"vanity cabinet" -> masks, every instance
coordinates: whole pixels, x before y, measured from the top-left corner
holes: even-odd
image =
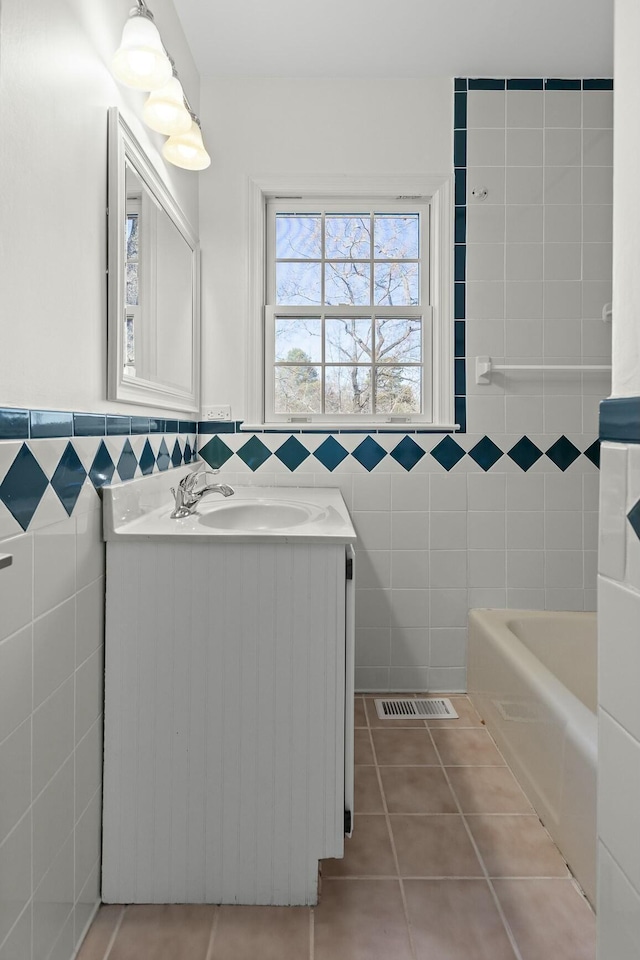
[[[124,538],[107,542],[107,577],[104,808],[102,900],[120,903],[172,903],[314,904],[317,900],[319,859],[343,856],[343,842],[353,814],[353,581],[348,579],[352,548],[348,543],[190,541]]]

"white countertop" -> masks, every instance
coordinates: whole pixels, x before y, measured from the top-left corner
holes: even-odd
[[[177,484],[187,471],[175,470],[103,488],[104,540],[109,541],[145,541],[190,542],[341,543],[354,542],[357,538],[352,522],[340,491],[334,488],[234,486],[234,495],[227,498],[217,493],[210,493],[203,497],[193,515],[180,519],[171,519],[173,500],[169,487]],[[249,518],[256,507],[283,517],[293,516],[297,519],[292,525],[266,526],[251,527]],[[215,526],[219,521],[225,526]]]

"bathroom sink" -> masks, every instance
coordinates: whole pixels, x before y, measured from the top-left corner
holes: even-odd
[[[218,502],[214,505],[201,503],[197,512],[200,523],[216,529],[242,531],[260,531],[279,530],[317,521],[326,511],[312,504],[289,501],[278,501],[262,499],[256,499],[245,501]]]
[[[172,519],[173,499],[171,491],[192,468],[182,468],[111,485],[103,489],[104,540],[155,541],[193,543],[197,542],[344,543],[356,541],[356,534],[339,488],[253,486],[233,484],[234,494],[226,498],[216,492],[210,493],[201,499],[194,513],[179,519]]]

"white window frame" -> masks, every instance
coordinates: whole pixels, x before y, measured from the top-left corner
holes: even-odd
[[[312,202],[337,204],[342,200],[352,207],[359,200],[368,205],[382,205],[399,201],[429,205],[429,307],[403,308],[402,312],[413,309],[424,318],[425,327],[431,326],[431,335],[424,334],[425,343],[432,348],[431,371],[425,375],[432,380],[432,405],[430,416],[415,415],[403,422],[407,429],[455,430],[453,365],[454,349],[452,247],[453,200],[452,177],[447,174],[424,177],[339,177],[323,178],[269,177],[249,180],[248,215],[249,252],[248,263],[248,305],[246,327],[246,416],[243,429],[252,430],[271,426],[278,429],[304,429],[306,422],[293,422],[287,417],[280,419],[265,419],[266,357],[265,316],[267,287],[267,206],[270,199],[303,200],[305,206]],[[399,423],[379,414],[359,417],[312,416],[306,426],[329,428],[398,429]],[[351,308],[354,314],[363,315],[367,307]]]

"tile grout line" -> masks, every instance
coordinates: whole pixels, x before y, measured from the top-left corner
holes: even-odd
[[[122,925],[127,908],[125,904],[121,911],[112,934],[109,941],[104,955],[103,960],[109,960],[110,955]]]
[[[491,895],[515,956],[516,960],[523,960],[514,935],[508,922],[498,898],[487,868],[466,819],[456,793],[450,781],[446,768],[442,762],[441,756],[431,730],[427,727],[429,735],[437,755],[441,762],[443,774],[453,797],[464,827],[477,857],[490,891]]]
[[[413,938],[412,926],[410,922],[405,890],[403,880],[400,874],[399,862],[389,816],[386,798],[383,786],[371,727],[369,723],[369,714],[366,697],[363,702],[367,721],[370,742],[374,760],[377,780],[381,796],[385,820],[398,879],[405,921],[408,937],[411,957],[416,960],[417,954]]]
[[[216,906],[212,921],[210,934],[207,949],[204,960],[213,960],[213,953],[215,937],[217,931],[218,921],[220,910],[219,906]],[[108,960],[108,958],[104,959]]]

